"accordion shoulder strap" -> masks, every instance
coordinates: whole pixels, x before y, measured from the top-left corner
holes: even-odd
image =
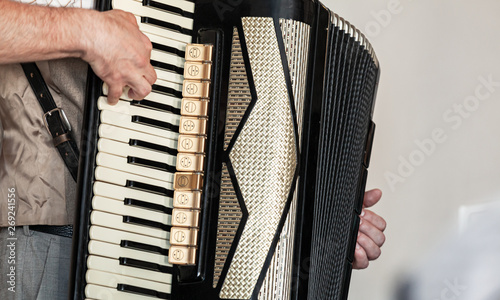
[[[63,109],[57,106],[38,68],[35,63],[23,63],[21,65],[33,91],[38,101],[44,112],[43,121],[47,130],[53,139],[54,146],[57,148],[71,175],[75,181],[77,180],[79,150],[73,137],[70,124]]]

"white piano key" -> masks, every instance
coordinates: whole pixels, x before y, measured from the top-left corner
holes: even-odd
[[[149,236],[164,239],[169,239],[170,233],[166,231],[160,229],[131,224],[123,222],[123,217],[119,215],[112,214],[99,211],[92,211],[91,216],[91,223],[94,225],[130,232]]]
[[[150,280],[163,283],[172,284],[172,276],[171,274],[142,269],[126,266],[120,265],[118,260],[92,255],[90,255],[87,260],[87,265],[88,269],[98,270],[107,272],[117,274]]]
[[[109,153],[99,152],[96,157],[96,164],[99,166],[107,167],[112,169],[119,170],[124,172],[133,174],[164,181],[167,182],[173,182],[174,178],[174,173],[166,171],[151,168],[138,165],[131,164],[127,162],[127,158],[108,154]]]
[[[101,124],[99,127],[99,136],[102,138],[106,138],[112,140],[119,141],[125,143],[129,143],[130,139],[139,140],[155,144],[167,147],[171,149],[177,149],[177,140],[168,139],[146,133],[141,132],[128,129],[107,124]]]
[[[169,105],[176,108],[180,108],[182,99],[180,98],[162,93],[162,92],[153,91],[144,98],[144,99],[164,104]],[[170,81],[163,80],[162,78],[157,78],[154,84],[160,86],[174,89],[174,90],[182,93],[182,83],[177,83]],[[125,87],[119,99],[127,101],[132,101],[132,98],[128,97],[128,93],[131,87]],[[109,86],[105,83],[103,83],[103,94],[107,96],[109,91]]]
[[[175,108],[180,108],[182,100],[182,98],[178,98],[174,96],[168,95],[159,91],[153,91],[144,98],[145,99],[150,101],[157,102],[163,104],[169,105]],[[176,91],[182,93],[182,84],[164,80],[158,77],[154,84],[158,86],[164,87],[171,88]],[[131,87],[124,87],[122,94],[119,98],[120,100],[129,101],[135,100],[128,96],[128,93]],[[103,95],[108,96],[109,88],[105,82],[102,87],[103,89]]]
[[[172,106],[172,107],[180,109],[182,103],[182,99],[174,96],[164,94],[160,92],[152,92],[144,99],[150,101],[155,102],[166,105]],[[157,81],[161,81],[161,85],[165,83],[165,81],[159,80]]]
[[[132,0],[112,0],[112,5],[114,9],[120,9],[129,12],[141,17],[148,17],[180,26],[183,28],[191,30],[193,29],[193,19],[178,15],[174,13],[156,8],[149,6],[143,6],[141,2],[137,2]]]
[[[142,124],[132,122],[132,116],[124,114],[109,110],[102,110],[101,113],[101,122],[105,124],[113,125],[133,130],[151,134],[170,139],[177,140],[179,133],[168,130]]]
[[[87,284],[93,284],[113,288],[117,288],[118,284],[123,284],[135,286],[169,294],[171,293],[171,284],[160,283],[153,281],[116,274],[91,269],[86,272],[86,278]]]
[[[180,42],[176,40],[171,39],[167,37],[163,37],[158,35],[147,33],[149,32],[144,32],[145,35],[149,38],[152,43],[154,43],[170,47],[175,48],[180,51],[185,51],[186,47],[186,43]],[[183,55],[181,58],[184,59]]]
[[[166,52],[154,49],[153,48],[151,55],[151,60],[154,60],[160,62],[165,63],[176,66],[180,68],[184,68],[185,59],[182,58],[176,55]]]
[[[171,208],[173,208],[173,199],[169,197],[137,190],[103,182],[96,181],[93,186],[94,195],[96,195],[114,199],[123,201],[127,198],[134,199]]]
[[[139,260],[146,262],[157,264],[168,267],[172,266],[168,261],[168,256],[149,252],[143,251],[122,247],[118,245],[108,243],[94,240],[91,240],[88,245],[89,254],[101,256],[111,258],[118,259],[122,257],[127,258]]]
[[[119,142],[104,138],[100,138],[98,142],[98,150],[101,152],[107,153],[122,157],[132,156],[168,164],[172,166],[176,166],[176,156],[161,152],[143,148],[131,146],[127,143]]]
[[[99,110],[109,110],[132,116],[142,116],[153,119],[165,122],[178,126],[180,122],[180,115],[174,114],[170,112],[161,111],[155,110],[133,105],[128,101],[119,100],[116,105],[110,105],[107,101],[107,97],[101,96],[98,100],[98,106]]]
[[[120,299],[121,300],[146,300],[157,299],[159,298],[146,296],[131,293],[127,293],[119,291],[115,288],[110,288],[92,284],[87,284],[85,288],[85,295],[90,298],[98,300],[116,300]]]
[[[166,81],[161,79],[157,79],[156,83],[155,81],[155,85],[156,85],[173,89],[174,90],[182,93],[182,88],[183,88],[182,84],[176,83],[174,83],[170,81]],[[156,93],[161,95],[165,95],[160,91],[159,92],[153,91]],[[170,96],[176,98],[174,99],[179,99],[179,98],[172,96]],[[148,99],[147,97],[144,99]],[[182,100],[181,98],[180,100]]]
[[[92,208],[95,210],[106,212],[123,216],[129,216],[136,217],[144,219],[161,223],[166,225],[170,225],[172,224],[171,220],[172,216],[164,213],[159,212],[136,207],[132,206],[128,206],[124,204],[124,202],[112,199],[99,196],[94,196],[92,200]]]
[[[130,101],[134,100],[132,99],[128,96],[128,94],[129,90],[130,92],[130,87],[127,86],[123,88],[122,94],[120,97],[121,100]],[[109,91],[109,86],[105,83],[104,82],[102,88],[103,94],[107,96]]]
[[[137,16],[136,17],[136,18],[140,31],[149,33],[150,34],[157,35],[161,37],[164,37],[188,44],[188,43],[192,43],[192,39],[191,35],[188,35],[184,34],[158,26],[141,22],[141,18]]]
[[[116,170],[101,166],[97,166],[94,171],[96,180],[102,181],[114,184],[125,187],[128,180],[147,184],[163,188],[169,190],[173,190],[173,184],[170,182],[162,181],[154,179],[133,174],[126,173]]]
[[[162,80],[171,82],[179,84],[183,84],[182,83],[184,79],[183,75],[176,73],[172,71],[166,70],[157,67],[153,68],[155,69],[157,76],[157,78]]]
[[[95,225],[92,225],[89,230],[89,236],[92,240],[96,240],[110,243],[119,245],[122,240],[132,241],[149,245],[159,247],[166,249],[170,249],[170,243],[166,240],[138,234],[129,232],[122,231]]]
[[[144,99],[164,104],[169,105],[176,108],[180,108],[182,99],[159,92],[153,91],[144,98]],[[164,80],[158,77],[154,84],[160,86],[174,89],[174,90],[182,93],[182,84]],[[129,101],[134,100],[127,95],[131,87],[124,87],[120,100]],[[108,85],[104,82],[102,87],[103,93],[106,97],[108,95],[109,89]]]

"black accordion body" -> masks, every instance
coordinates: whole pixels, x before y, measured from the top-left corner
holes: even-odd
[[[96,76],[89,75],[78,189],[80,205],[75,231],[71,299],[347,299],[353,259],[374,131],[372,117],[379,74],[378,61],[368,41],[356,28],[315,0],[219,0],[215,1],[147,0],[114,0],[98,4],[100,10],[123,9],[136,14],[140,29],[151,39],[154,49],[150,59],[159,76],[152,93],[142,101],[122,100],[114,107],[106,104],[106,87]]]

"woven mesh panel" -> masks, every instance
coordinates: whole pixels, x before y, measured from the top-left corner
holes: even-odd
[[[220,196],[218,224],[215,259],[214,278],[213,288],[216,287],[223,268],[238,228],[242,218],[242,214],[227,168],[226,164],[223,164],[222,172]]]
[[[229,86],[224,145],[226,150],[251,100],[251,96],[239,37],[237,28],[234,28],[231,56]],[[224,164],[222,173],[217,238],[213,286],[216,287],[233,241],[242,216],[241,210],[237,199],[227,170],[227,166]]]
[[[248,213],[248,218],[220,293],[222,299],[249,299],[255,287],[269,250],[290,191],[297,164],[296,144],[289,100],[273,19],[248,17],[242,18],[242,22],[257,96],[257,101],[248,118],[229,155]]]
[[[226,122],[224,145],[224,149],[227,150],[227,148],[248,106],[251,101],[251,96],[244,62],[239,38],[237,29],[234,28],[231,57],[229,83]]]
[[[265,278],[258,298],[262,300],[281,299],[290,299],[293,250],[295,231],[296,210],[297,200],[295,192],[290,209],[272,260]],[[300,141],[303,118],[302,119],[303,112],[307,66],[308,50],[309,46],[310,26],[299,21],[280,19],[280,23],[288,64],[293,91]]]
[[[291,20],[280,19],[280,23],[283,36],[284,45],[287,56],[288,66],[290,71],[290,75],[295,103],[295,108],[297,116],[299,143],[301,146],[304,99],[306,88],[308,53],[309,55],[310,33],[310,26],[302,22]]]
[[[297,190],[295,190],[294,197],[292,201],[290,209],[278,243],[276,247],[275,253],[269,267],[268,271],[261,288],[259,295],[260,300],[278,300],[290,299],[292,263],[293,255],[293,249],[295,233],[295,227],[297,200]]]

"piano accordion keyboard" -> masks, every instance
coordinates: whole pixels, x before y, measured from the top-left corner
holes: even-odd
[[[100,113],[99,138],[98,142],[89,236],[85,295],[89,299],[170,299],[172,279],[172,263],[193,264],[198,232],[196,228],[200,205],[200,181],[191,191],[174,184],[174,177],[183,178],[181,174],[189,174],[193,179],[202,175],[204,140],[203,131],[193,135],[188,129],[193,129],[192,122],[199,128],[204,126],[203,120],[206,116],[210,65],[203,56],[207,51],[203,45],[190,46],[193,26],[194,3],[189,1],[173,0],[139,1],[131,0],[112,0],[112,7],[130,12],[136,16],[140,29],[151,41],[153,45],[151,60],[158,77],[151,94],[141,101],[132,101],[125,92],[117,105],[112,106],[107,103],[107,87],[103,85],[103,95],[97,100]],[[183,88],[185,74],[191,81],[191,89]],[[191,173],[176,173],[179,165],[185,165],[180,169]],[[175,194],[178,204],[174,203],[174,185],[179,189]],[[185,67],[185,56],[193,60]],[[194,97],[190,95],[194,88],[198,90]],[[182,143],[177,144],[180,136]],[[195,53],[200,59],[194,58]]]

